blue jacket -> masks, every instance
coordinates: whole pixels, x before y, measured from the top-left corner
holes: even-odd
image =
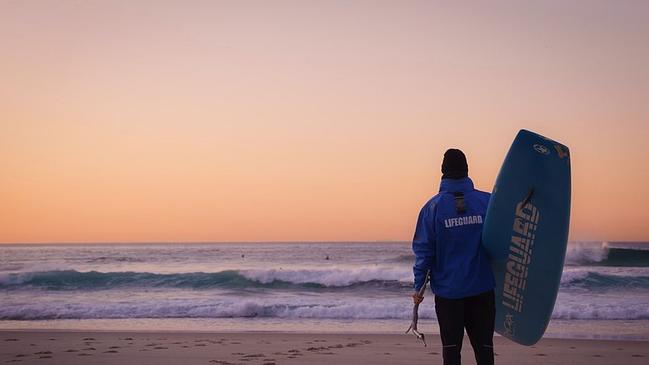
[[[496,286],[486,252],[481,244],[482,225],[490,197],[489,193],[476,190],[469,177],[461,179],[442,179],[439,193],[427,202],[420,211],[412,245],[415,256],[414,273],[414,285],[416,290],[422,287],[427,270],[431,270],[431,288],[434,294],[446,298],[455,299],[476,295],[492,289]],[[465,213],[461,214],[457,212],[454,192],[464,193]]]

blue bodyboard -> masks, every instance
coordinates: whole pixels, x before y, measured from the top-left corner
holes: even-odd
[[[571,187],[569,149],[564,145],[527,130],[521,130],[517,135],[504,161],[496,181],[488,207],[483,230],[483,245],[490,258],[496,283],[495,291],[496,309],[495,329],[497,333],[522,345],[533,345],[542,337],[550,320],[560,283],[567,245],[569,226]]]

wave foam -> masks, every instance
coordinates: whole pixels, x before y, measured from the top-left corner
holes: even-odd
[[[334,300],[330,299],[317,301],[313,298],[308,298],[311,302],[301,298],[291,298],[257,299],[213,299],[197,298],[177,300],[143,301],[126,300],[83,302],[78,301],[70,302],[54,301],[50,302],[8,303],[0,308],[0,320],[96,319],[161,318],[287,318],[298,319],[302,318],[315,319],[398,319],[406,322],[410,319],[412,308],[409,298],[389,298],[385,299],[347,298],[343,300]],[[609,299],[602,301],[593,301],[578,297],[559,300],[552,315],[553,319],[636,320],[649,318],[649,306],[646,300],[627,301],[623,303]],[[420,307],[420,319],[436,319],[431,299]]]
[[[137,318],[296,318],[327,319],[408,319],[412,310],[408,301],[391,301],[381,304],[370,301],[306,303],[295,298],[281,302],[274,300],[267,301],[259,300],[222,301],[210,302],[198,300],[182,302],[173,301],[129,303],[62,303],[10,305],[0,308],[0,319],[5,320],[79,319],[114,319]],[[430,318],[433,314],[432,307],[421,311],[422,318]]]
[[[601,243],[581,242],[568,244],[565,261],[567,265],[577,265],[599,263],[606,259],[608,252],[608,244],[605,242]]]
[[[245,270],[240,273],[247,278],[264,284],[268,284],[277,281],[287,282],[297,284],[317,284],[329,287],[344,287],[360,283],[377,282],[393,282],[412,283],[412,270],[400,268],[371,267],[373,268],[361,268],[345,269],[341,268],[323,269],[291,269]]]

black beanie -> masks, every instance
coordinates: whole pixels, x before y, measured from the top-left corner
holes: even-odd
[[[459,179],[463,178],[468,177],[468,166],[467,162],[466,157],[462,151],[458,149],[449,149],[445,152],[441,170],[443,174],[442,179]]]

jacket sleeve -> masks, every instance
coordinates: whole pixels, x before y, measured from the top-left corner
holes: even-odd
[[[431,201],[425,205],[420,211],[416,227],[412,244],[413,252],[415,256],[415,262],[413,267],[414,279],[414,286],[415,290],[419,290],[424,282],[427,271],[431,270],[435,253],[435,232],[434,228],[435,216],[435,203]]]

